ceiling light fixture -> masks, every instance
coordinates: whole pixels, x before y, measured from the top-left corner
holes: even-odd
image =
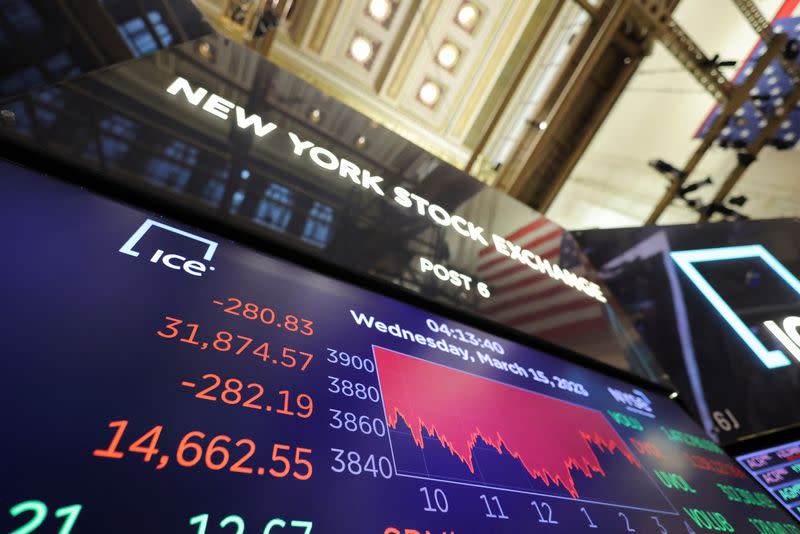
[[[382,24],[386,23],[390,19],[393,12],[393,3],[389,0],[370,0],[367,8],[367,12],[370,17],[376,21]]]
[[[355,142],[355,146],[359,148],[363,148],[366,144],[366,140],[365,136],[361,135],[356,138]]]
[[[354,60],[362,65],[366,65],[371,60],[374,53],[374,46],[372,42],[360,34],[357,34],[352,41],[349,48],[349,53]]]
[[[436,55],[436,61],[439,65],[448,70],[452,70],[460,58],[461,51],[454,43],[445,40],[440,47]]]
[[[440,99],[442,92],[441,86],[434,82],[428,79],[426,79],[420,87],[417,98],[425,105],[431,108],[435,107]]]
[[[314,108],[309,114],[309,118],[311,122],[316,124],[320,122],[321,118],[321,113],[320,109],[316,108]]]
[[[197,43],[196,47],[197,51],[202,58],[210,62],[214,62],[216,58],[216,52],[213,46],[209,42],[202,40]]]
[[[465,1],[458,10],[455,19],[456,23],[464,30],[471,33],[476,27],[481,15],[481,11],[476,5],[469,1]]]

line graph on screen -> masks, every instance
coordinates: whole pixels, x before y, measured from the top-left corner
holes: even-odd
[[[672,514],[675,510],[607,419],[599,411],[373,345],[395,471],[399,476],[481,487]]]

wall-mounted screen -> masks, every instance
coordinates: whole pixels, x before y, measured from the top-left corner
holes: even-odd
[[[2,163],[0,220],[7,236],[2,265],[4,348],[0,371],[5,378],[4,438],[0,444],[4,464],[0,494],[5,532],[318,533],[633,532],[699,534],[705,532],[798,532],[790,517],[714,444],[677,404],[659,394],[401,302],[310,271],[173,220],[128,207],[71,185]]]
[[[736,457],[740,464],[789,511],[800,522],[800,440]]]

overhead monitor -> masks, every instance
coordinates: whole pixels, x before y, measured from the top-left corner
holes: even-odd
[[[6,236],[2,265],[4,429],[0,452],[5,460],[0,491],[4,532],[219,533],[372,533],[577,532],[610,533],[799,532],[789,516],[710,440],[677,404],[661,393],[588,368],[528,344],[521,344],[415,306],[315,272],[161,215],[144,212],[73,185],[2,163],[0,220]]]
[[[796,242],[798,222],[790,218],[705,225],[684,225],[586,231],[576,237],[605,276],[608,286],[665,369],[692,412],[701,422],[706,434],[725,447],[748,448],[742,442],[789,428],[800,429],[797,410],[800,379],[800,270]]]

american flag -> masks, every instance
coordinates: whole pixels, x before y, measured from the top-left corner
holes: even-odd
[[[601,303],[559,280],[554,279],[498,252],[493,245],[481,250],[476,271],[480,279],[490,286],[493,295],[481,306],[482,312],[491,319],[530,334],[563,344],[567,337],[587,334],[607,326],[603,307]],[[505,236],[507,240],[532,252],[554,264],[564,267],[579,276],[586,276],[589,269],[578,249],[577,243],[558,226],[540,214],[534,221]]]
[[[724,127],[719,137],[720,145],[741,148],[750,144],[767,124],[768,120],[783,103],[785,96],[795,87],[791,79],[778,60],[773,60],[750,92],[751,99],[744,103]],[[800,0],[786,0],[779,9],[772,21],[771,26],[776,33],[786,33],[790,40],[800,40]],[[796,106],[781,124],[780,128],[770,142],[781,148],[789,148],[795,146],[800,135],[800,110]],[[749,76],[758,60],[766,52],[766,45],[758,41],[747,58],[742,64],[733,81],[733,85],[740,85]],[[705,136],[712,123],[721,112],[721,107],[717,104],[711,111],[696,133],[696,137],[701,138]]]

